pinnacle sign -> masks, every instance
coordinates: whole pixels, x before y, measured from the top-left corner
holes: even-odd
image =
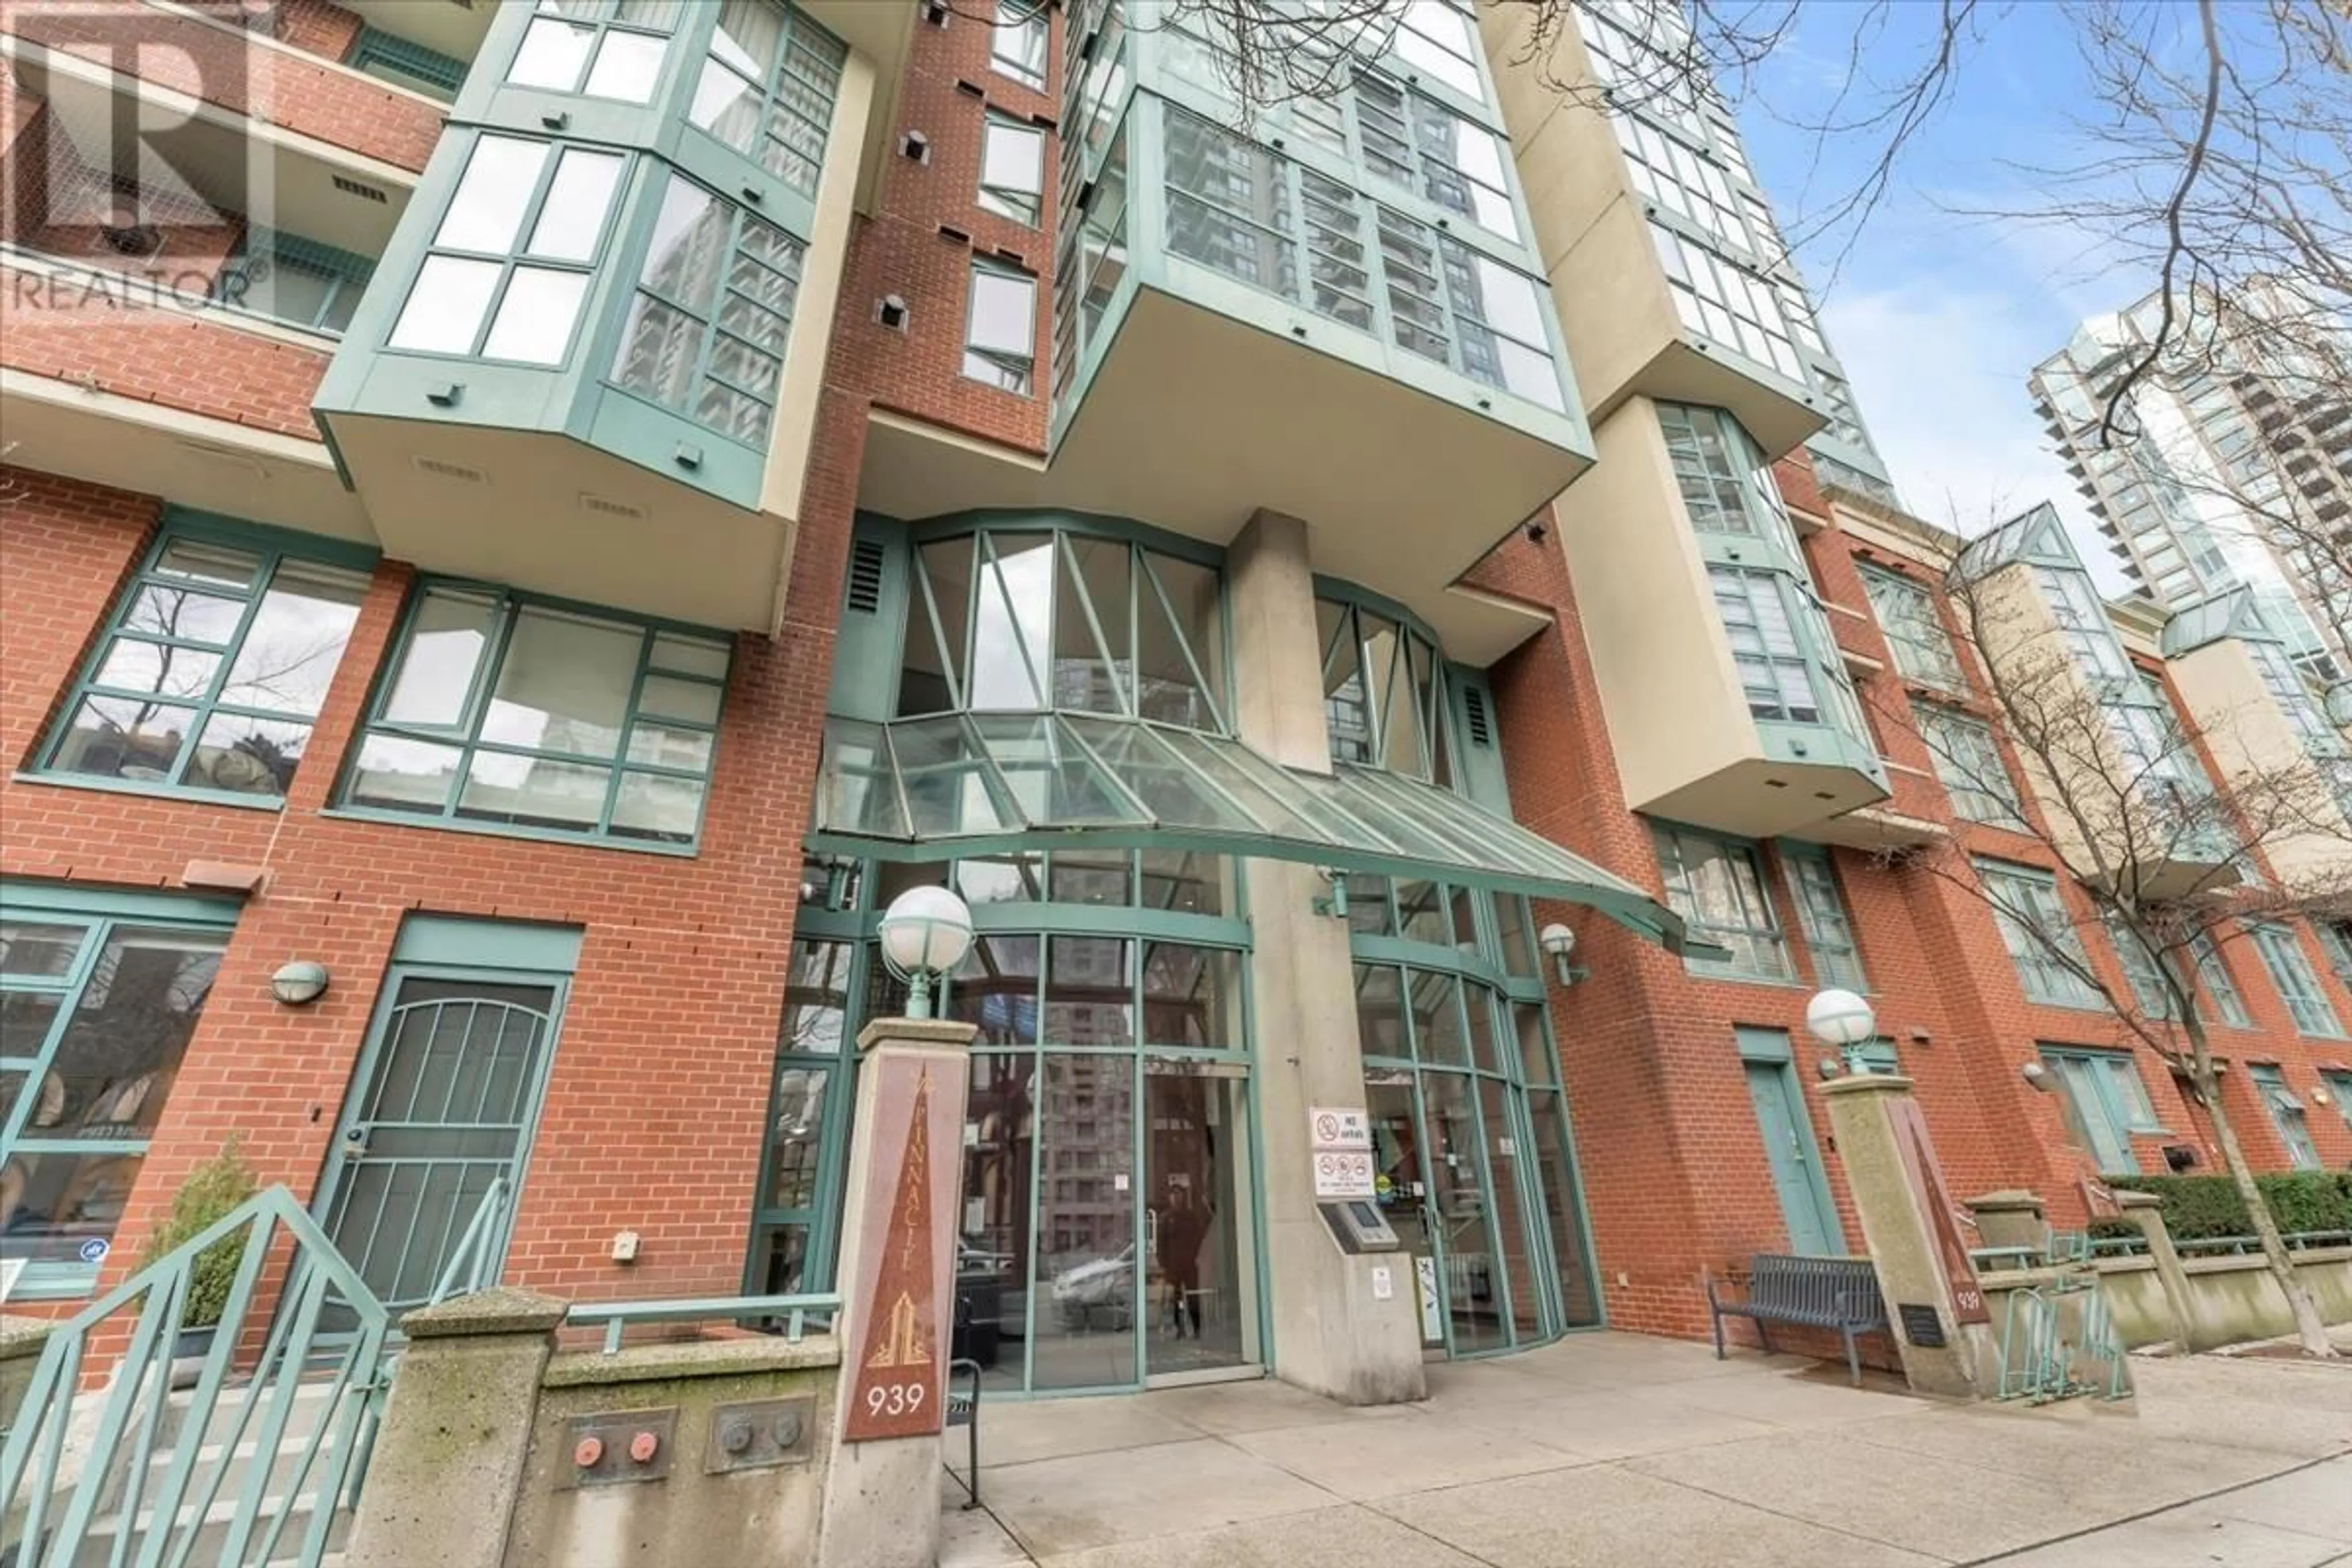
[[[897,1120],[889,1111],[906,1096],[905,1077],[914,1075],[912,1105],[905,1119],[906,1132],[896,1164],[895,1190],[886,1210],[875,1204],[866,1212],[887,1215],[872,1244],[877,1265],[865,1300],[869,1303],[843,1436],[849,1442],[921,1436],[941,1430],[942,1365],[937,1248],[934,1233],[931,1152],[932,1087],[930,1067],[898,1063],[900,1081],[881,1086],[875,1121],[878,1129]],[[891,1163],[877,1160],[868,1178],[877,1187]]]

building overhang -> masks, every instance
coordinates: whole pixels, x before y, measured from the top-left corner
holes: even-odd
[[[1312,864],[1332,873],[1419,878],[1584,905],[1676,952],[1688,950],[1683,921],[1639,888],[1546,839],[1448,791],[1380,771],[1342,765],[1327,774],[1279,764],[1236,740],[1139,720],[1076,713],[1003,712],[946,715],[879,723],[835,717],[826,724],[812,849],[905,862],[1054,850],[1160,847]]]
[[[1943,824],[1882,806],[1870,806],[1850,811],[1807,829],[1807,836],[1818,841],[1874,853],[1916,848],[1948,840],[1952,833]]]

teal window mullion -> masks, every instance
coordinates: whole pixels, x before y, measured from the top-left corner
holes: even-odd
[[[639,709],[656,635],[649,626],[642,634],[636,667],[618,733],[597,826],[598,834],[608,833],[623,780],[629,769],[630,743],[639,721]]]

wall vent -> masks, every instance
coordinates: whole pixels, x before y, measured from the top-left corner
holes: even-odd
[[[579,497],[579,503],[583,510],[594,514],[635,521],[646,521],[648,515],[643,508],[628,503],[610,500],[583,491]]]
[[[849,565],[845,606],[851,613],[871,616],[879,612],[886,560],[886,547],[880,541],[862,539],[854,542]]]
[[[414,466],[421,472],[460,482],[473,484],[487,484],[487,475],[481,470],[425,457],[418,457],[414,459]]]
[[[1492,747],[1493,732],[1485,693],[1477,688],[1465,686],[1463,690],[1464,704],[1468,737],[1472,744],[1483,748]]]
[[[377,204],[388,204],[388,195],[383,189],[357,181],[340,174],[331,175],[334,188]]]

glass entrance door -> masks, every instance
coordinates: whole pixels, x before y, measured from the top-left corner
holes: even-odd
[[[1246,1194],[1250,1192],[1244,1069],[1237,1065],[1176,1057],[1149,1057],[1143,1061],[1145,1179],[1143,1195],[1147,1258],[1145,1365],[1147,1380],[1160,1381],[1253,1363],[1257,1360],[1254,1251],[1244,1244]]]

